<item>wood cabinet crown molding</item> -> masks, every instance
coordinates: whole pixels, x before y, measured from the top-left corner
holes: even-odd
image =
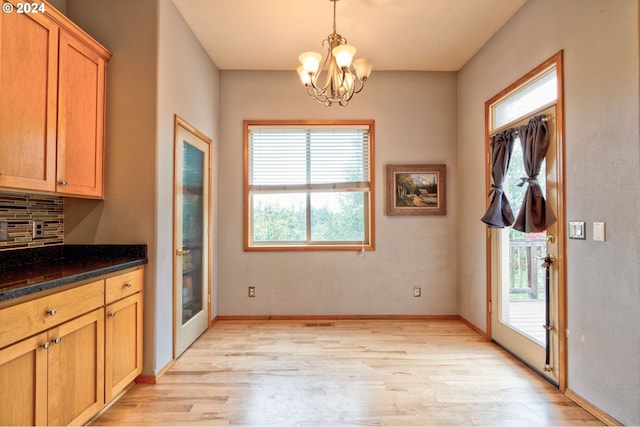
[[[107,61],[110,59],[112,55],[110,51],[65,15],[45,0],[41,0],[37,3],[43,3],[45,11],[44,15],[48,16],[59,28],[63,28],[75,35]],[[18,3],[26,3],[21,0],[1,0],[5,3],[12,3],[16,8]]]

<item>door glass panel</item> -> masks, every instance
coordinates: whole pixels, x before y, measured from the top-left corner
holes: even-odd
[[[500,291],[501,295],[500,318],[501,322],[527,336],[541,345],[545,344],[544,326],[546,313],[545,276],[546,271],[542,266],[541,258],[547,254],[546,241],[546,232],[534,233],[524,233],[509,227],[500,231],[501,272]],[[527,176],[524,169],[522,151],[520,140],[516,138],[508,172],[505,180],[504,187],[512,207],[517,210],[522,204],[527,185],[519,186],[522,177]],[[542,164],[538,180],[544,194],[546,194],[546,160]]]
[[[204,209],[204,188],[203,175],[205,162],[204,153],[187,142],[183,142],[183,183],[182,190],[183,236],[182,248],[184,255],[180,258],[182,262],[182,325],[186,323],[197,314],[203,310],[203,302],[202,298],[204,282],[203,274],[203,241],[204,219],[203,215]]]

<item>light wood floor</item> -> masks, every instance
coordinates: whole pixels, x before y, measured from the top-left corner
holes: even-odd
[[[485,425],[489,426],[602,425],[600,422],[496,346],[486,341],[461,322],[452,320],[384,321],[324,321],[311,327],[303,321],[272,321],[263,322],[241,321],[219,321],[197,341],[155,385],[136,385],[113,406],[95,421],[94,425],[207,425],[333,426]]]

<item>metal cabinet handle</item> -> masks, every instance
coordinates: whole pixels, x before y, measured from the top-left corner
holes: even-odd
[[[44,349],[48,349],[50,346],[50,342],[49,341],[45,342],[43,345],[42,343],[42,348]]]
[[[57,344],[59,344],[61,341],[61,337],[58,337],[54,339],[54,343]]]
[[[123,287],[130,288],[132,287],[132,283],[131,282],[127,282],[123,284]]]
[[[63,187],[67,186],[68,184],[67,180],[62,180],[58,182],[59,185]]]
[[[50,309],[52,310],[48,310],[47,313],[48,314],[51,316],[55,316],[57,314],[57,310],[55,309]]]
[[[109,315],[108,316],[112,318],[114,318],[116,316],[116,312],[111,312],[107,314]]]

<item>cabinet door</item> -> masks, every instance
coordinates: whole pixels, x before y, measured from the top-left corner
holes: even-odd
[[[106,402],[116,396],[142,372],[142,293],[138,293],[107,306],[106,315],[105,378]]]
[[[104,309],[100,308],[83,316],[63,324],[49,331],[49,338],[50,344],[48,358],[48,425],[80,425],[85,423],[104,406]]]
[[[0,425],[47,425],[47,418],[46,396],[47,390],[47,351],[43,345],[47,342],[47,334],[43,333],[0,350]]]
[[[104,126],[105,74],[105,60],[97,52],[63,30],[60,30],[58,118],[57,191],[67,195],[103,198],[103,160]]]
[[[58,55],[58,27],[43,14],[19,14],[14,12],[10,13],[0,13],[0,187],[44,191],[54,191],[56,172],[56,114]],[[7,0],[2,0],[2,5],[6,4]]]

